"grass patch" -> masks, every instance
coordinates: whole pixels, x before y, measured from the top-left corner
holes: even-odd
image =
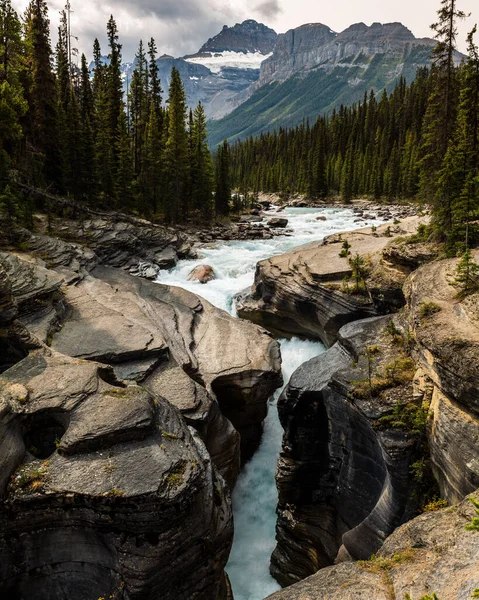
[[[13,486],[26,492],[31,492],[33,493],[42,491],[44,487],[44,481],[48,471],[49,461],[44,461],[40,466],[36,463],[29,463],[20,466],[10,479]]]
[[[421,302],[418,312],[421,318],[427,318],[441,311],[441,307],[437,303],[433,302]]]
[[[470,524],[466,526],[465,530],[470,531],[472,531],[479,532],[479,501],[476,500],[472,498],[470,498],[470,502],[474,505],[476,513],[477,516],[472,519]]]
[[[175,489],[179,487],[183,484],[184,480],[184,475],[186,471],[186,462],[181,462],[173,468],[171,472],[167,475],[166,480],[167,485],[169,489]]]
[[[436,497],[432,499],[423,507],[423,512],[435,512],[447,507],[449,505],[448,504],[447,500]]]

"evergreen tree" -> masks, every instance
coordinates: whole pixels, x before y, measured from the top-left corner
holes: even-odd
[[[58,109],[56,84],[51,62],[52,54],[50,42],[49,22],[47,5],[45,0],[31,0],[25,15],[25,34],[27,67],[30,75],[30,87],[27,93],[27,97],[30,108],[30,118],[28,132],[31,144],[35,151],[35,162],[28,171],[35,177],[38,165],[40,171],[40,179],[34,182],[41,185],[53,185],[57,191],[63,191],[61,156],[58,127]]]
[[[221,216],[225,216],[229,214],[232,191],[231,189],[230,166],[230,155],[229,146],[227,140],[224,140],[223,144],[218,149],[216,157],[216,181],[215,204],[216,213]]]
[[[9,182],[9,171],[15,161],[20,141],[23,133],[21,121],[27,110],[27,104],[25,100],[21,81],[21,77],[24,67],[23,60],[24,46],[21,34],[21,25],[17,14],[11,5],[10,0],[0,0],[0,193],[3,197],[4,206],[12,207],[17,204],[13,202],[13,193],[10,187],[6,189]],[[11,207],[7,212],[12,213]]]
[[[456,50],[457,20],[464,18],[465,14],[457,9],[457,0],[442,0],[440,9],[438,13],[438,22],[431,26],[435,33],[437,44],[433,52],[431,87],[424,123],[420,180],[420,190],[423,198],[429,201],[434,200],[434,220],[436,232],[442,236],[452,229],[452,199],[449,194],[437,196],[437,179],[436,174],[440,168],[449,146],[455,122],[457,101],[457,79],[454,67],[454,54]]]
[[[457,266],[455,280],[450,284],[458,289],[457,298],[464,299],[468,296],[479,291],[479,265],[474,260],[470,250],[468,247]]]
[[[121,74],[121,66],[122,58],[117,26],[113,16],[110,16],[107,26],[107,35],[109,47],[109,52],[108,56],[109,62],[106,72],[106,84],[105,88],[106,96],[106,104],[108,123],[108,135],[113,148],[114,148],[113,155],[114,165],[116,168],[118,143],[121,129],[119,120],[123,120],[122,114],[123,110],[123,88]]]
[[[171,73],[167,113],[168,127],[164,160],[166,216],[168,221],[176,223],[186,218],[184,209],[185,203],[184,194],[188,181],[189,172],[188,155],[188,136],[186,128],[186,119],[187,115],[186,98],[182,82],[178,70],[173,66]]]
[[[192,133],[191,176],[191,198],[193,207],[206,219],[211,217],[213,209],[213,198],[214,176],[213,164],[207,142],[206,117],[201,101],[196,108],[193,115]]]

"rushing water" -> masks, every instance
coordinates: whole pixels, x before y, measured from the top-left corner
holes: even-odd
[[[276,404],[280,391],[270,401],[270,409],[264,425],[264,432],[260,448],[241,473],[233,494],[235,529],[234,542],[227,569],[233,588],[235,600],[261,600],[280,588],[269,574],[269,560],[275,544],[275,530],[277,495],[274,475],[281,444],[282,432],[276,408]],[[276,237],[270,240],[223,242],[202,249],[203,259],[195,261],[182,261],[171,272],[161,271],[158,282],[185,288],[203,297],[216,306],[235,316],[234,295],[252,284],[257,262],[273,255],[280,254],[296,246],[320,239],[332,233],[355,229],[354,214],[350,209],[298,209],[288,209],[282,214],[289,219],[289,228],[293,229],[294,235]],[[290,340],[281,340],[284,379],[286,384],[295,369],[304,362],[324,351],[322,344],[294,338]],[[188,273],[198,264],[209,264],[214,268],[217,278],[205,285],[187,281]],[[315,218],[321,214],[328,220],[320,221]],[[379,224],[376,220],[365,224]]]

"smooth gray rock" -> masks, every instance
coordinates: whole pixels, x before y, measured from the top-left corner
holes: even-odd
[[[479,545],[476,532],[466,531],[465,526],[470,523],[474,515],[473,504],[466,498],[460,505],[421,515],[402,526],[387,538],[376,559],[362,563],[345,563],[328,567],[292,586],[268,596],[268,600],[372,600],[390,600],[393,594],[395,598],[404,598],[408,595],[415,600],[434,593],[442,600],[469,600],[478,586],[477,569],[479,562]],[[472,496],[479,501],[479,492]]]
[[[224,596],[224,568],[232,540],[231,504],[222,478],[217,476],[207,452],[199,438],[188,428],[175,409],[164,400],[135,385],[122,387],[109,368],[97,363],[70,358],[44,348],[34,352],[2,375],[0,390],[0,458],[3,466],[0,493],[0,593],[2,597],[41,600],[67,597],[73,600],[96,600],[101,597],[155,600],[182,599],[222,600]]]
[[[410,474],[410,466],[418,456],[420,441],[404,430],[378,427],[377,420],[389,413],[397,399],[404,401],[413,394],[412,383],[393,385],[377,397],[355,397],[352,393],[356,381],[367,377],[367,362],[362,353],[367,346],[375,344],[380,350],[373,369],[383,368],[397,358],[399,350],[391,348],[390,337],[385,330],[391,317],[380,317],[352,323],[341,329],[338,343],[327,352],[302,365],[293,375],[278,404],[281,422],[285,431],[282,450],[277,470],[277,482],[279,494],[277,532],[277,546],[272,556],[271,573],[283,586],[291,584],[331,564],[336,560],[366,559],[380,548],[387,535],[414,513],[413,484]]]

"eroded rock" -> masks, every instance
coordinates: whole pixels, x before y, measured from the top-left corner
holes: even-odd
[[[380,285],[375,295],[356,295],[342,292],[343,279],[351,276],[351,268],[346,257],[340,257],[343,241],[349,241],[352,255],[358,253],[369,262],[369,268],[373,271],[382,261],[382,252],[393,240],[377,233],[368,228],[339,235],[330,236],[323,241],[312,243],[282,255],[258,262],[254,284],[250,292],[239,296],[237,300],[237,310],[240,317],[252,321],[280,334],[299,335],[322,340],[328,347],[336,341],[339,329],[346,323],[390,311],[389,303],[382,303],[381,296],[382,290]],[[421,218],[409,217],[392,232],[393,237],[415,232]],[[408,273],[400,272],[394,287],[404,302],[401,290]],[[383,226],[377,229],[383,235],[387,228]]]
[[[410,467],[420,454],[421,439],[404,425],[390,425],[385,419],[399,402],[420,408],[425,400],[424,394],[416,396],[413,384],[416,366],[400,346],[392,345],[388,327],[391,317],[379,317],[349,324],[341,329],[338,343],[327,352],[302,365],[293,375],[278,404],[281,422],[285,432],[277,473],[279,497],[277,531],[277,546],[272,556],[271,573],[283,586],[292,584],[337,561],[368,558],[380,548],[385,539],[395,528],[414,514],[414,484],[411,479]],[[363,352],[370,347],[375,348],[369,356]]]
[[[376,559],[362,563],[345,563],[328,567],[301,582],[269,596],[267,600],[371,600],[390,600],[393,594],[395,598],[405,598],[407,593],[411,598],[418,599],[434,593],[442,600],[469,600],[479,585],[477,566],[479,562],[479,545],[476,533],[465,529],[474,515],[473,505],[466,498],[460,505],[420,515],[397,530],[386,540]],[[472,496],[479,500],[479,491]]]
[[[0,452],[2,463],[0,486],[0,590],[2,597],[41,599],[67,596],[73,600],[97,600],[99,596],[132,599],[224,599],[224,568],[232,540],[232,521],[230,500],[221,477],[217,476],[202,442],[192,434],[178,414],[166,401],[135,385],[125,386],[116,381],[111,369],[97,363],[70,358],[44,348],[31,352],[27,358],[2,374],[0,381]]]

